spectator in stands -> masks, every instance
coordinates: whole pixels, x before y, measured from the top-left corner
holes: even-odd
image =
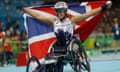
[[[120,24],[118,22],[118,18],[114,18],[113,21],[114,26],[112,27],[112,31],[114,35],[114,41],[115,39],[114,44],[115,52],[117,52],[118,48],[120,45]]]
[[[4,48],[5,46],[6,58],[8,64],[9,64],[11,59],[12,59],[14,55],[13,56],[12,47],[10,41],[7,41],[6,39],[5,43]],[[9,39],[8,38],[8,40],[9,40]]]
[[[0,22],[0,65],[5,66],[7,66],[6,61],[6,56],[4,47],[5,39],[5,33],[6,32],[2,31],[2,22]]]
[[[25,31],[22,31],[20,37],[21,49],[21,51],[25,51],[28,47],[27,48],[28,44],[27,46],[28,43],[27,40],[27,36]]]
[[[14,29],[11,35],[11,37],[12,47],[15,55],[19,53],[17,52],[20,52],[20,36],[16,30]]]
[[[12,25],[15,30],[16,30],[18,34],[20,34],[20,30],[19,32],[20,27],[20,23],[19,18],[15,18],[13,21],[13,24],[15,25]]]
[[[10,36],[14,29],[13,30],[12,24],[12,20],[11,20],[9,15],[6,15],[6,26],[5,31],[7,36],[10,37]]]

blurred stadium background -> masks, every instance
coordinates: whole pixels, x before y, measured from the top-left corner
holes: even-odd
[[[21,8],[24,6],[35,6],[44,5],[53,4],[57,2],[58,1],[65,1],[69,3],[83,2],[88,1],[98,1],[96,0],[0,0],[0,31],[5,31],[6,33],[5,49],[5,51],[7,59],[7,63],[11,64],[15,64],[17,60],[16,58],[17,58],[18,53],[25,51],[28,47],[27,46],[27,35],[24,26],[24,21],[23,16],[22,18],[23,13]],[[97,56],[105,54],[112,53],[114,54],[113,57],[119,54],[120,48],[120,43],[119,46],[115,47],[114,36],[112,32],[112,27],[114,24],[113,20],[115,19],[113,18],[118,18],[118,23],[120,23],[120,0],[112,0],[113,4],[112,8],[108,10],[107,11],[103,17],[94,31],[90,36],[84,43],[83,45],[87,50],[88,55],[91,56],[91,60],[96,58],[92,58],[93,56]],[[100,59],[99,57],[98,61]],[[0,44],[2,44],[1,42]],[[109,57],[108,59],[110,59]],[[104,57],[103,58],[104,60]]]

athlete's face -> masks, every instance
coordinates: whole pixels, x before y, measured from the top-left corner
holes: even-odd
[[[56,9],[56,11],[58,18],[62,19],[63,18],[65,17],[65,9]]]
[[[61,13],[57,13],[58,17],[58,18],[63,19],[65,16],[65,12],[59,12]]]

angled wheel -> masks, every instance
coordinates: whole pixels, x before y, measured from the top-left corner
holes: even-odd
[[[80,41],[76,39],[73,39],[70,44],[70,53],[72,61],[71,63],[70,63],[72,67],[75,72],[90,72],[90,66],[88,58],[84,48],[82,47]]]
[[[31,64],[32,62],[36,62],[38,64],[36,69],[38,70],[36,71],[35,72],[41,72],[42,68],[39,61],[36,57],[34,57],[34,56],[30,58],[27,65],[26,72],[33,72],[35,71],[32,71],[32,67]]]

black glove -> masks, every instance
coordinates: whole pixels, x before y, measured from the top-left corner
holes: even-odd
[[[106,10],[111,7],[112,3],[111,1],[107,1],[107,3],[101,6],[102,10],[102,11]]]
[[[105,4],[101,6],[102,10],[102,11],[107,10],[108,6],[109,5]]]

